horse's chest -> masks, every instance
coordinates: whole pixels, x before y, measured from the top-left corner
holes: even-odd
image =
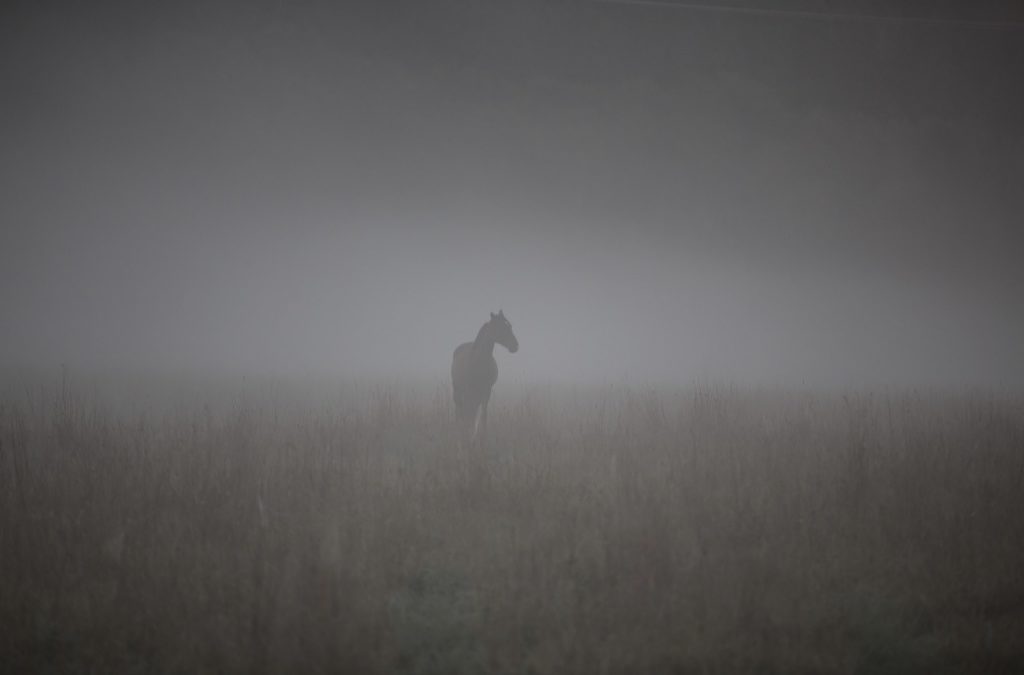
[[[497,379],[497,365],[493,358],[475,363],[470,374],[470,379],[474,387],[478,389],[489,389],[494,385]]]

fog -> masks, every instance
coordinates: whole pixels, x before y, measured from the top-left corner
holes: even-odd
[[[733,13],[578,0],[494,3],[440,0],[416,3],[240,3],[236,6],[24,4],[2,10],[0,21],[0,186],[0,365],[11,367],[384,376],[445,377],[455,345],[473,338],[490,313],[504,309],[522,346],[515,356],[496,350],[503,380],[686,382],[701,379],[792,385],[1024,386],[1024,195],[1024,31],[1022,10],[983,3],[964,8],[907,3],[935,21],[876,21]]]

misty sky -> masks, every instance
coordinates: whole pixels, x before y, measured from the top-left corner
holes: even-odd
[[[504,308],[521,342],[518,355],[497,352],[502,377],[692,381],[696,378],[785,383],[1024,384],[1024,24],[1014,27],[761,16],[567,0],[493,2],[426,0],[414,3],[255,2],[211,7],[204,3],[28,3],[0,10],[0,365],[445,375],[456,343],[472,339],[489,312]],[[1024,21],[1024,11],[986,2],[901,4],[905,15]],[[893,3],[859,3],[858,11],[892,11]],[[808,8],[815,3],[773,0],[773,8]]]

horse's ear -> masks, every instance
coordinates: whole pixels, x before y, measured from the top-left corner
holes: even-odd
[[[496,318],[496,316],[492,311],[490,314],[490,317],[492,320]]]
[[[504,318],[503,310],[499,309],[498,317]]]

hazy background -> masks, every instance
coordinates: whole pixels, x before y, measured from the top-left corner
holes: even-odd
[[[504,308],[522,344],[518,355],[497,354],[504,379],[687,381],[702,377],[783,384],[1024,385],[1024,26],[945,23],[945,19],[1024,21],[1024,10],[1007,3],[827,3],[836,10],[933,17],[930,23],[737,14],[572,0],[499,2],[433,0],[415,3],[298,3],[6,4],[0,16],[0,365],[224,372],[445,376],[455,344],[472,339],[489,312]],[[799,9],[823,4],[774,1],[771,7]]]

